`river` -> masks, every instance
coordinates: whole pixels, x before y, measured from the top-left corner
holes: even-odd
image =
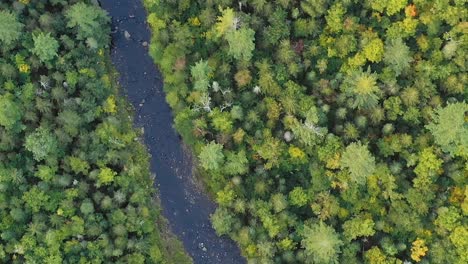
[[[150,31],[146,23],[146,12],[141,1],[137,0],[101,0],[101,5],[112,17],[112,43],[111,56],[114,66],[120,74],[119,80],[123,93],[135,108],[135,126],[144,128],[144,140],[152,157],[151,162],[151,169],[156,175],[155,187],[158,188],[164,217],[168,219],[171,230],[183,243],[184,247],[195,263],[206,264],[216,263],[229,264],[245,263],[236,244],[227,237],[218,237],[210,224],[209,217],[214,211],[217,206],[197,187],[192,174],[192,162],[189,155],[183,150],[181,139],[173,128],[173,118],[171,110],[167,104],[164,97],[162,77],[148,54],[148,48],[146,44],[150,42]]]

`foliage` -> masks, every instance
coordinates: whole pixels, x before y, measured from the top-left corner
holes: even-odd
[[[232,8],[227,8],[223,10],[221,10],[222,15],[217,18],[218,21],[215,25],[215,31],[219,37],[229,32],[235,30],[236,25],[235,24],[235,19],[236,19],[234,11]]]
[[[2,10],[1,12],[0,10],[0,39],[4,44],[9,45],[20,38],[23,25],[17,19],[16,15],[6,10]]]
[[[68,20],[67,27],[74,28],[78,31],[76,37],[81,40],[84,40],[98,43],[97,47],[101,47],[106,45],[109,34],[109,29],[106,27],[102,27],[101,25],[109,22],[110,20],[105,11],[101,9],[98,9],[91,5],[87,4],[84,2],[78,2],[70,7],[66,12],[65,15]]]
[[[352,143],[348,145],[342,155],[341,162],[341,168],[348,168],[352,181],[361,184],[365,184],[366,180],[375,170],[375,159],[365,146],[360,143]]]
[[[21,118],[21,110],[19,106],[13,101],[12,100],[12,95],[7,93],[8,94],[0,95],[0,125],[3,126],[8,129],[10,128],[18,122]]]
[[[50,36],[50,33],[45,34],[42,32],[37,35],[33,36],[34,44],[34,49],[31,51],[36,55],[37,55],[42,62],[46,62],[51,60],[58,55],[57,54],[57,53],[59,46],[58,42],[54,38]]]
[[[409,69],[412,58],[409,47],[405,45],[401,38],[393,39],[389,40],[386,46],[384,57],[384,62],[392,68],[396,75],[400,75],[403,72]]]
[[[36,161],[41,161],[46,158],[50,159],[48,158],[54,157],[58,149],[58,145],[57,138],[53,135],[49,129],[42,127],[40,127],[35,130],[35,132],[27,136],[25,140],[25,148],[30,151],[31,151]]]
[[[432,122],[425,127],[430,130],[430,131],[434,137],[436,143],[441,147],[443,151],[449,153],[453,156],[460,155],[466,155],[468,148],[468,124],[466,121],[466,114],[468,111],[468,105],[464,102],[462,103],[448,104],[446,107],[438,108],[434,111]]]
[[[154,203],[153,181],[149,169],[149,154],[137,139],[140,135],[132,127],[132,121],[125,101],[120,99],[108,55],[110,20],[104,11],[87,0],[62,1],[58,0],[30,1],[2,0],[0,4],[0,223],[0,263],[169,263],[178,255],[180,260],[173,263],[189,263],[189,258],[179,249],[169,254],[159,229],[168,229],[162,225],[158,205]],[[92,41],[97,41],[100,49],[89,48]],[[171,241],[171,247],[180,242]]]
[[[255,31],[249,28],[242,28],[238,30],[229,31],[226,35],[226,40],[228,41],[230,49],[229,50],[229,54],[233,56],[235,59],[240,60],[240,59],[248,61],[252,58],[252,53],[255,47],[254,40]]]
[[[305,249],[307,260],[309,260],[313,263],[338,263],[338,255],[341,251],[340,248],[343,244],[338,235],[332,227],[328,226],[322,222],[320,222],[317,224],[307,225],[304,227],[302,245]]]
[[[425,247],[425,241],[421,239],[417,238],[412,244],[411,253],[411,257],[414,261],[418,262],[421,261],[421,257],[425,256],[428,249],[426,245]]]
[[[224,156],[222,152],[223,146],[212,141],[208,145],[204,146],[201,152],[200,153],[199,157],[202,167],[207,170],[211,170],[215,171],[219,170],[224,160]]]
[[[344,230],[343,234],[346,239],[350,241],[358,237],[365,236],[371,236],[375,234],[374,226],[375,224],[372,219],[366,218],[364,216],[360,215],[361,216],[354,217],[354,218],[347,221],[343,224],[343,230]]]
[[[153,36],[150,52],[164,75],[167,97],[174,111],[176,127],[197,156],[206,155],[208,162],[200,158],[203,178],[218,199],[220,213],[211,219],[218,230],[239,242],[242,253],[250,263],[401,263],[412,261],[412,252],[425,263],[466,263],[466,239],[461,236],[465,232],[467,200],[464,196],[467,183],[466,106],[468,79],[466,75],[466,51],[468,47],[466,1],[351,0],[199,1],[146,0]],[[326,257],[319,251],[311,255],[312,241],[307,251],[305,230],[312,234],[321,226],[337,244],[333,253]],[[418,236],[424,242],[411,249]]]
[[[207,90],[209,86],[209,75],[211,71],[207,61],[200,60],[200,61],[193,66],[192,65],[191,72],[192,77],[194,80],[194,89],[196,90],[203,91],[207,91]]]
[[[377,79],[375,74],[371,74],[368,69],[368,72],[357,71],[350,75],[346,77],[343,83],[342,88],[345,93],[353,99],[352,106],[353,108],[362,109],[366,109],[375,107],[378,103],[380,90],[377,84]]]

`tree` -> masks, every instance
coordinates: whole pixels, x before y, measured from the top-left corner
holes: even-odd
[[[94,213],[94,206],[91,200],[87,199],[81,203],[80,210],[84,215],[88,215]]]
[[[23,194],[22,199],[34,213],[35,213],[39,212],[41,208],[46,206],[46,204],[50,198],[45,192],[41,190],[36,186],[34,186],[28,191]]]
[[[244,150],[242,150],[236,153],[234,152],[228,152],[227,156],[227,160],[225,165],[224,168],[225,173],[229,175],[233,175],[244,174],[248,172],[248,165],[249,163],[247,159],[246,154]]]
[[[4,10],[3,10],[1,11],[0,12],[0,39],[4,44],[9,45],[20,38],[23,25],[17,19],[16,15],[8,11]]]
[[[425,245],[425,241],[419,238],[417,238],[412,244],[411,253],[411,257],[414,261],[419,262],[421,261],[421,257],[425,256],[427,251],[428,251],[428,247]]]
[[[391,67],[391,69],[395,72],[397,76],[408,69],[410,67],[410,63],[413,61],[409,47],[405,44],[401,38],[389,40],[386,44],[384,56],[384,62]]]
[[[343,17],[346,12],[345,8],[343,7],[342,3],[338,2],[332,6],[327,12],[328,13],[326,17],[327,25],[331,30],[331,32],[336,33],[340,32],[342,30],[343,26]]]
[[[50,130],[44,127],[39,127],[32,133],[27,136],[25,142],[25,148],[31,152],[32,152],[33,156],[36,161],[41,161],[47,158],[56,156],[58,152],[58,142],[56,136],[52,134]]]
[[[106,167],[101,169],[98,175],[97,183],[99,186],[103,185],[107,185],[113,182],[115,177],[118,174],[111,169]]]
[[[466,156],[468,151],[468,124],[466,121],[466,113],[468,110],[468,104],[464,102],[462,103],[457,103],[449,104],[443,108],[437,108],[432,115],[432,122],[425,126],[431,133],[435,139],[435,143],[439,145],[444,152],[449,153],[452,157],[457,156]]]
[[[305,205],[309,202],[309,198],[307,194],[302,187],[295,187],[289,194],[289,198],[291,205],[301,207]]]
[[[324,14],[327,10],[327,1],[325,0],[304,0],[306,1],[301,1],[301,7],[310,17],[314,18],[319,17],[319,16]]]
[[[253,52],[255,48],[255,31],[249,28],[242,28],[238,30],[230,31],[226,34],[226,39],[229,44],[229,54],[234,58],[238,60],[243,60],[248,61],[252,58]]]
[[[207,61],[200,60],[200,61],[195,64],[195,65],[191,67],[191,74],[194,81],[194,89],[200,91],[204,92],[208,90],[209,84],[209,76],[211,72],[211,68],[209,66]]]
[[[305,248],[305,253],[309,262],[314,263],[321,264],[334,263],[338,263],[338,255],[341,251],[340,247],[344,244],[340,239],[338,235],[332,227],[327,225],[322,222],[320,222],[316,224],[309,224],[305,225],[302,236],[303,238],[301,242],[302,247]]]
[[[214,214],[211,215],[211,220],[214,228],[216,232],[219,236],[228,234],[232,229],[233,227],[234,219],[232,215],[227,209],[223,208],[217,208]]]
[[[50,36],[50,32],[46,34],[42,32],[37,35],[33,35],[34,44],[34,48],[32,50],[33,53],[38,56],[41,61],[43,62],[47,62],[51,60],[58,55],[57,54],[57,53],[59,46],[58,42],[54,38]]]
[[[108,34],[109,33],[107,28],[101,25],[108,23],[110,20],[105,11],[92,5],[88,5],[83,2],[78,2],[69,8],[65,13],[65,15],[68,20],[67,27],[71,28],[75,28],[77,31],[77,38],[81,40],[85,40],[97,42],[98,46],[100,47],[107,44]]]
[[[21,118],[22,114],[21,115],[21,110],[18,104],[13,101],[13,97],[11,94],[7,93],[4,95],[0,95],[0,125],[3,126],[8,129],[12,128]]]
[[[434,220],[434,224],[441,228],[442,234],[444,234],[446,230],[451,231],[456,228],[459,224],[459,221],[462,216],[461,216],[459,211],[456,207],[452,206],[448,207],[441,207],[437,209],[437,215],[438,215],[435,221]]]
[[[429,190],[434,181],[435,181],[436,177],[442,173],[442,166],[443,162],[434,152],[434,148],[425,148],[419,153],[418,162],[417,166],[415,167],[414,172],[417,176],[417,177],[413,179],[414,187],[420,190]]]
[[[379,62],[381,61],[384,54],[384,44],[382,40],[377,37],[376,37],[366,43],[366,44],[363,48],[363,54],[367,60],[368,60],[375,63],[375,62]]]
[[[456,264],[460,263],[460,264],[465,262],[468,261],[468,239],[467,241],[468,233],[468,229],[465,225],[461,225],[457,227],[456,227],[450,235],[449,238],[451,242],[455,247],[458,257],[459,262]]]
[[[379,247],[375,246],[369,250],[364,253],[364,256],[367,264],[402,264],[402,262],[401,261],[396,259],[396,258],[386,256],[380,249]]]
[[[343,234],[346,239],[346,240],[350,241],[358,237],[367,236],[371,236],[375,234],[374,225],[375,225],[373,220],[361,214],[345,222],[342,227],[343,227],[344,232]]]
[[[203,147],[199,155],[199,159],[203,168],[207,170],[216,171],[218,171],[221,167],[221,166],[224,161],[223,146],[213,141]]]
[[[377,78],[374,74],[370,73],[370,68],[366,72],[362,71],[355,71],[350,74],[346,76],[341,87],[345,94],[353,99],[352,104],[352,108],[363,109],[369,109],[374,107],[378,104],[380,92],[379,86],[378,88],[377,83]]]
[[[287,196],[286,196],[281,193],[277,193],[273,195],[272,195],[270,200],[272,205],[275,212],[278,213],[282,211],[288,207],[288,203]]]
[[[371,175],[375,171],[376,167],[375,163],[375,159],[372,155],[368,150],[366,146],[362,145],[359,141],[359,143],[352,143],[348,145],[342,155],[341,162],[341,169],[348,169],[352,181],[361,185],[366,183],[367,177]]]
[[[222,36],[228,32],[236,29],[236,19],[234,11],[232,8],[225,8],[227,9],[221,10],[222,15],[217,18],[217,22],[218,21],[215,25],[215,31],[218,37]]]

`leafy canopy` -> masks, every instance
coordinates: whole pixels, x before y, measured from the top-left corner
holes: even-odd
[[[366,146],[365,146],[360,143],[352,143],[348,145],[343,153],[341,161],[341,168],[349,170],[352,181],[363,185],[366,181],[367,177],[371,175],[375,171],[376,167],[375,163],[375,159],[369,151]]]
[[[226,34],[226,38],[229,44],[229,54],[234,58],[238,60],[242,60],[249,61],[252,57],[253,50],[255,49],[255,42],[254,44],[255,36],[255,31],[249,28],[242,28],[238,30],[231,31]]]
[[[77,38],[81,40],[86,39],[90,42],[97,42],[98,45],[102,45],[108,37],[108,29],[102,26],[102,24],[108,23],[110,20],[105,11],[92,5],[89,5],[82,2],[79,2],[70,7],[66,12],[65,15],[68,20],[67,27],[76,29],[78,34],[77,33]]]
[[[207,91],[207,90],[209,86],[209,74],[211,73],[211,69],[209,66],[207,61],[200,60],[200,61],[195,64],[195,65],[191,67],[191,74],[194,81],[194,89],[200,91]]]
[[[224,156],[222,152],[223,146],[213,141],[203,147],[199,156],[200,161],[203,168],[207,170],[211,170],[216,171],[220,169],[222,164],[224,160]]]
[[[59,47],[59,42],[49,35],[51,34],[49,33],[45,34],[42,32],[37,35],[33,35],[34,45],[34,47],[32,51],[35,55],[37,55],[42,62],[46,62],[51,60],[55,57],[57,56],[57,52]]]
[[[338,255],[341,251],[340,248],[343,244],[338,235],[332,227],[321,222],[316,224],[305,225],[303,233],[303,238],[301,244],[305,248],[305,252],[307,259],[313,261],[313,263],[338,263]]]
[[[434,137],[436,143],[441,147],[443,151],[448,153],[452,156],[462,155],[468,153],[468,124],[467,120],[468,104],[464,102],[460,103],[449,104],[445,107],[436,109],[433,115],[433,121],[426,126]]]
[[[343,230],[344,230],[343,234],[345,238],[349,241],[350,241],[358,237],[365,236],[371,236],[375,234],[374,226],[374,222],[372,219],[364,217],[365,216],[362,215],[355,217],[350,220],[346,221],[343,225]]]
[[[8,11],[2,10],[4,11],[0,11],[0,41],[7,45],[11,44],[18,39],[21,35],[21,31],[23,27],[23,23],[22,25],[17,19],[16,16]]]
[[[8,129],[12,127],[15,123],[21,119],[21,114],[20,107],[10,98],[12,97],[7,94],[5,95],[0,95],[0,126],[3,126]]]
[[[370,69],[365,72],[361,70],[352,72],[351,74],[347,75],[341,87],[341,88],[347,95],[353,99],[352,104],[352,108],[363,109],[368,109],[374,107],[378,104],[380,91],[377,85],[377,78],[375,74],[371,74]]]
[[[401,73],[409,68],[412,61],[413,60],[411,54],[409,47],[405,44],[401,38],[389,40],[385,48],[384,58],[384,62],[395,72],[398,77]]]
[[[215,25],[215,31],[218,37],[219,37],[232,30],[235,29],[235,13],[233,9],[231,8],[227,8],[223,10],[221,10],[222,14],[222,15],[217,18],[217,22]]]
[[[53,135],[49,129],[43,127],[39,127],[31,134],[26,137],[25,146],[27,150],[31,151],[36,161],[40,161],[45,159],[57,152],[58,148],[58,143],[57,138]]]

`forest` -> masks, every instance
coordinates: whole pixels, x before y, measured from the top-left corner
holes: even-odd
[[[119,96],[115,73],[109,62],[110,32],[110,17],[94,1],[80,0],[1,0],[0,5],[0,263],[45,263],[49,264],[74,263],[187,263],[182,249],[168,251],[159,229],[164,226],[159,207],[154,198],[153,179],[149,170],[149,157],[146,149],[140,142],[141,132],[133,128],[132,111],[125,100]]]
[[[210,219],[219,236],[228,236],[237,242],[249,263],[373,263],[377,264],[404,263],[468,263],[468,73],[468,0],[259,0],[243,1],[221,0],[144,0],[148,13],[148,22],[153,32],[150,53],[164,76],[166,99],[175,113],[175,126],[198,160],[197,170],[219,207]],[[13,116],[0,122],[10,131],[20,116],[18,110]],[[33,133],[33,137],[44,137],[47,131],[43,128]]]

